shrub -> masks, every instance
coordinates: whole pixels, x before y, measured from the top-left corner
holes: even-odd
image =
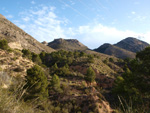
[[[4,40],[0,40],[0,49],[6,50],[10,47],[8,47],[8,43],[6,39],[2,39]]]
[[[31,60],[32,59],[32,55],[30,51],[26,49],[24,49],[22,50],[23,56],[24,57],[25,57]]]
[[[90,66],[87,70],[87,72],[85,78],[86,81],[91,83],[95,81],[95,78],[96,76],[94,71]]]
[[[34,53],[32,53],[32,61],[38,64],[42,64],[42,61],[40,57],[38,57],[40,56]]]
[[[52,77],[51,85],[54,91],[60,92],[61,88],[60,90],[60,79],[59,78],[55,73]]]
[[[89,55],[87,61],[87,62],[92,63],[94,63],[94,56],[93,55]]]
[[[109,62],[114,62],[114,59],[113,58],[109,58]]]

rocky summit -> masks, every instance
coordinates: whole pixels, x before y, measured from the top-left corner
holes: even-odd
[[[60,39],[55,39],[55,40],[49,43],[48,42],[48,46],[54,49],[59,50],[61,49],[71,51],[80,50],[78,51],[88,50],[88,47],[87,47],[77,40],[75,39],[68,39],[58,38]]]

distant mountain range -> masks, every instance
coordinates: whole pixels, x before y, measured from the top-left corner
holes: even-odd
[[[60,38],[48,43],[45,41],[41,43],[39,42],[21,29],[12,23],[8,20],[2,15],[0,13],[0,39],[5,39],[8,41],[9,45],[11,48],[22,49],[28,49],[33,52],[38,53],[42,52],[43,51],[50,53],[50,52],[60,50],[62,49],[68,51],[85,51],[93,53],[96,52],[105,54],[113,56],[120,58],[134,58],[136,53],[142,50],[148,46],[149,46],[149,44],[145,42],[132,37],[129,37],[113,45],[107,43],[102,45],[96,49],[92,50],[91,50],[86,46],[77,40],[75,39],[66,39]]]
[[[109,44],[104,44],[98,48],[96,49],[94,49],[94,51],[102,53],[109,55],[110,55],[120,58],[134,58],[136,54],[136,52],[138,52],[149,46],[149,44],[145,42],[132,37],[129,37],[127,38],[123,40],[122,40],[116,44],[113,45]]]

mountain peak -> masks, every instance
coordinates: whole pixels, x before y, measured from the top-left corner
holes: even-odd
[[[55,40],[51,42],[47,44],[49,45],[47,46],[49,46],[54,49],[59,49],[57,50],[62,49],[71,51],[78,50],[82,50],[80,51],[88,49],[87,47],[76,39],[66,39],[60,38],[58,39],[53,39]]]
[[[132,52],[138,52],[142,50],[148,46],[149,46],[149,44],[145,42],[138,39],[131,37],[127,37],[129,38],[126,38],[122,40],[116,44],[114,45],[123,49],[125,49]]]
[[[115,56],[119,58],[134,58],[136,53],[137,52],[138,52],[144,49],[148,46],[149,46],[149,44],[143,41],[137,39],[133,37],[128,37],[113,45],[106,43],[99,47],[100,48],[95,49],[95,51],[109,55]]]

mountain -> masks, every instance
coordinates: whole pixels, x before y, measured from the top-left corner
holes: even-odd
[[[103,45],[96,49],[94,50],[97,52],[103,53],[109,55],[114,56],[120,58],[124,58],[122,59],[129,57],[130,58],[134,58],[135,57],[135,53],[129,51],[118,47],[107,43],[108,44],[103,44]]]
[[[51,48],[42,44],[36,40],[31,36],[18,27],[8,20],[2,15],[0,13],[0,39],[6,39],[8,41],[9,45],[11,48],[24,49],[28,49],[33,52],[38,53],[42,52],[40,51],[51,52],[55,50]]]
[[[53,39],[55,40],[49,43],[48,42],[48,46],[54,49],[59,50],[64,49],[62,50],[72,51],[79,50],[80,51],[89,49],[87,47],[77,40],[75,39],[64,39],[61,38],[57,39]]]
[[[136,52],[142,51],[145,48],[149,46],[149,44],[143,41],[137,39],[135,38],[129,37],[127,38],[122,40],[116,44],[112,45],[107,43],[105,44],[104,44],[98,48],[96,49],[94,49],[94,51],[102,53],[109,55],[110,55],[120,58],[124,59],[125,58],[135,58]]]
[[[149,44],[145,42],[132,37],[129,37],[127,38],[123,40],[122,40],[116,44],[114,45],[116,46],[127,50],[132,52],[136,52],[135,53],[140,51],[149,46]]]

